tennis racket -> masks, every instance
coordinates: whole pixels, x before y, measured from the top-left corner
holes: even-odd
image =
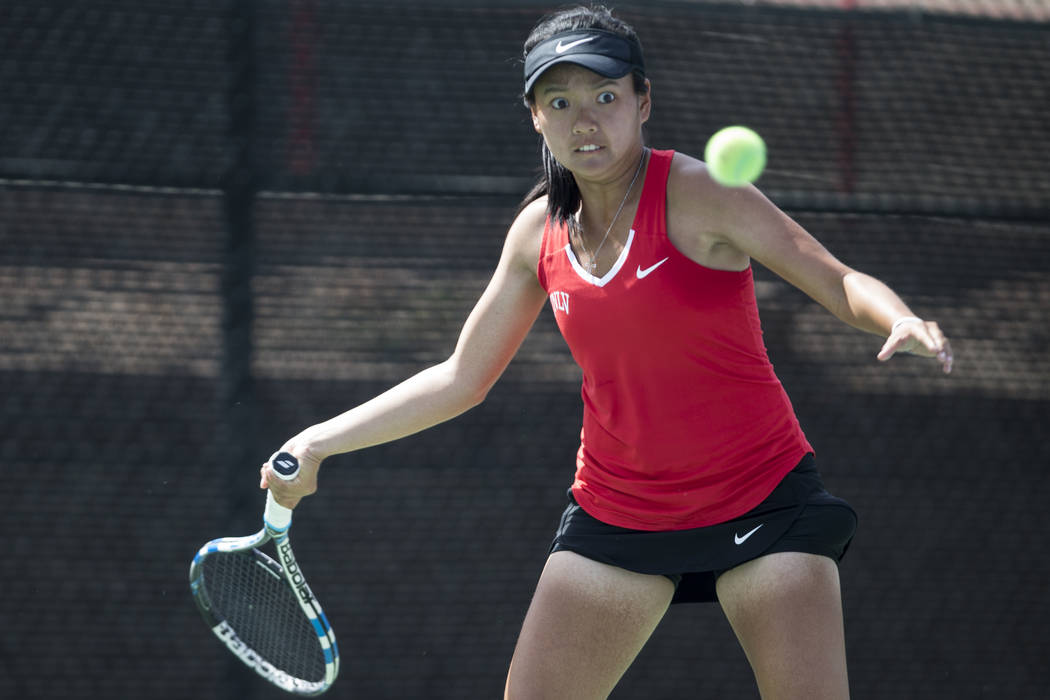
[[[276,502],[268,490],[262,529],[252,536],[215,539],[204,545],[193,559],[189,573],[190,587],[195,602],[208,627],[231,652],[261,676],[281,689],[298,695],[311,696],[323,693],[332,685],[338,673],[339,655],[333,631],[295,559],[288,535],[293,511]],[[273,470],[282,479],[290,480],[299,472],[298,460],[291,454],[280,451],[271,460]],[[271,539],[274,543],[279,563],[258,549]]]

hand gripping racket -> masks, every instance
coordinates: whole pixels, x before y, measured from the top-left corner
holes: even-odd
[[[189,572],[190,588],[196,604],[206,623],[231,652],[261,676],[283,690],[303,696],[320,695],[331,686],[338,674],[339,656],[333,631],[297,564],[288,536],[293,512],[277,503],[268,490],[262,530],[251,536],[214,539],[204,545],[194,557]],[[299,472],[298,460],[291,454],[280,451],[271,460],[273,469],[280,478],[290,480]],[[273,539],[279,563],[257,548]]]

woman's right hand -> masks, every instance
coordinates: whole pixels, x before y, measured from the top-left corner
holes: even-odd
[[[301,444],[301,440],[297,437],[285,443],[275,455],[280,452],[286,452],[296,457],[299,462],[299,471],[292,480],[284,480],[273,471],[272,458],[260,467],[260,488],[264,489],[269,488],[278,504],[291,509],[295,508],[303,497],[313,494],[317,489],[318,472],[323,458],[315,455],[308,448]]]

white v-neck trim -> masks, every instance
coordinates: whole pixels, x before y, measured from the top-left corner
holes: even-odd
[[[610,269],[600,278],[588,273],[579,262],[571,246],[571,243],[567,243],[564,249],[571,265],[579,277],[591,284],[598,287],[603,287],[616,276],[617,273],[625,264],[631,247],[635,232],[633,228],[631,228],[624,247],[616,261]]]

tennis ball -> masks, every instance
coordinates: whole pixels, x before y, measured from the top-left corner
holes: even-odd
[[[730,126],[717,131],[709,140],[705,149],[705,160],[710,173],[715,180],[724,186],[739,187],[755,181],[762,173],[766,163],[766,146],[763,140],[755,131],[743,126]]]

